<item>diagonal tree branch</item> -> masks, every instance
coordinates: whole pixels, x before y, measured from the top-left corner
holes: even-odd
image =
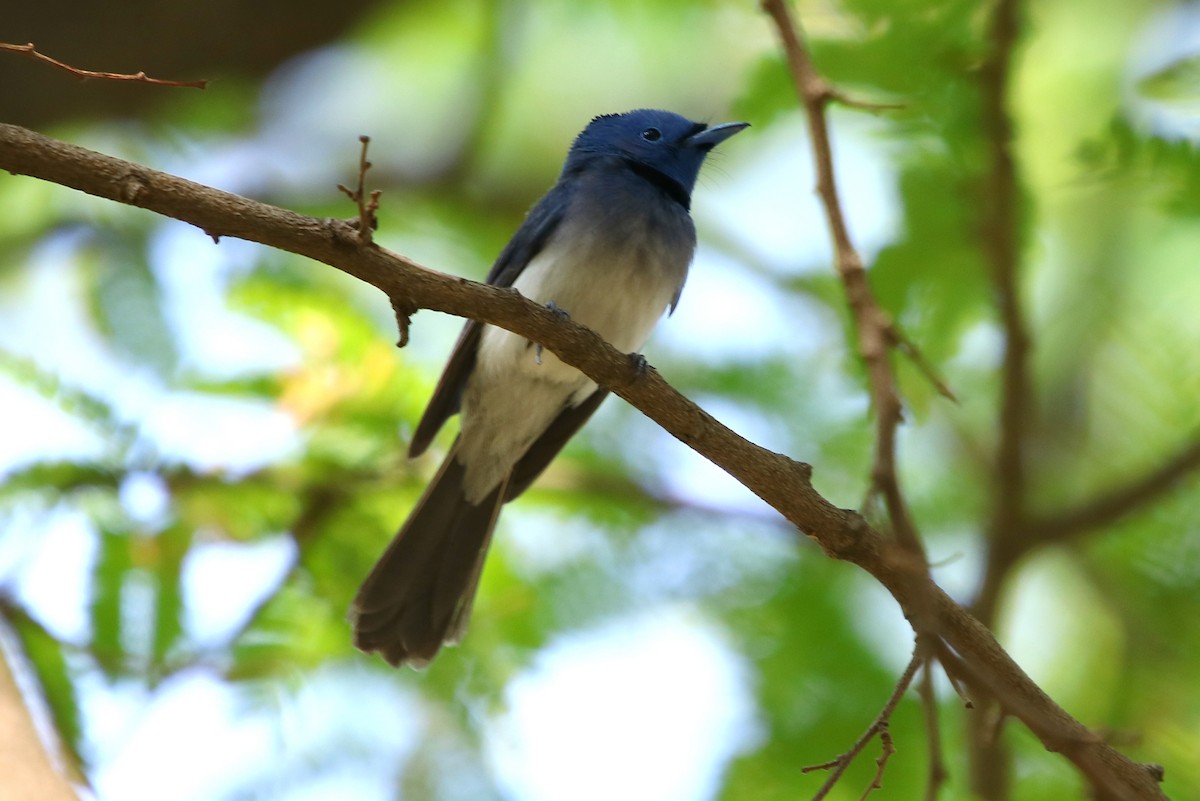
[[[230,236],[264,244],[323,262],[380,289],[399,307],[428,309],[469,317],[506,328],[546,347],[640,409],[675,436],[735,476],[811,536],[822,532],[822,545],[832,554],[854,553],[869,544],[871,531],[857,514],[839,509],[807,487],[812,468],[782,455],[760,448],[737,435],[671,388],[653,368],[642,369],[635,360],[611,347],[585,326],[561,318],[511,289],[499,288],[439,273],[377,246],[362,244],[357,229],[346,221],[308,217],[52,139],[16,126],[0,124],[0,169],[36,177],[193,224],[215,239]]]
[[[836,264],[858,332],[858,346],[867,370],[872,401],[876,414],[875,452],[872,470],[872,490],[882,496],[897,539],[924,564],[924,549],[903,497],[896,468],[896,433],[902,418],[902,409],[889,356],[890,347],[897,342],[891,319],[879,306],[871,290],[864,264],[850,237],[837,187],[826,110],[830,102],[844,99],[815,69],[799,25],[793,19],[785,0],[763,0],[762,7],[771,16],[780,35],[796,89],[806,112],[817,179],[817,191],[822,201],[835,252]]]
[[[992,692],[1048,746],[1070,759],[1089,780],[1101,800],[1164,799],[1151,766],[1137,764],[1102,741],[1050,699],[1006,653],[988,630],[940,589],[904,547],[876,531],[856,512],[839,509],[811,488],[811,466],[757,446],[733,432],[674,390],[653,368],[644,368],[585,327],[561,317],[515,292],[437,273],[374,245],[363,244],[351,223],[301,215],[55,140],[15,126],[0,124],[0,169],[45,180],[189,222],[212,237],[235,236],[327,263],[380,289],[400,308],[427,308],[476,319],[505,328],[546,347],[564,361],[628,401],[678,439],[738,479],[835,558],[854,563],[875,577],[892,595],[917,630],[940,638],[971,667],[976,683]]]
[[[1119,487],[1111,488],[1073,508],[1027,520],[1022,530],[1022,537],[1035,545],[1066,542],[1115,522],[1174,489],[1184,478],[1200,469],[1200,439],[1190,443],[1161,465]]]

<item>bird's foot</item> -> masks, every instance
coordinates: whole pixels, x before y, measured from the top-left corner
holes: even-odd
[[[546,308],[557,316],[560,320],[570,320],[570,315],[566,310],[561,308],[552,300],[546,304]],[[537,343],[535,351],[535,360],[538,365],[542,365],[542,358],[543,346]]]

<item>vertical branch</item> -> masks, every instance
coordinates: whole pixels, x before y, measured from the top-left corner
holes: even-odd
[[[993,506],[987,532],[988,554],[974,612],[985,626],[993,627],[1000,590],[1009,571],[1023,550],[1021,533],[1026,512],[1026,453],[1031,391],[1028,361],[1031,342],[1020,298],[1019,274],[1019,192],[1012,148],[1014,129],[1008,106],[1013,51],[1018,35],[1018,0],[997,0],[989,33],[991,51],[981,71],[982,116],[990,161],[984,187],[982,232],[985,257],[988,261],[1004,338],[1001,391],[999,402],[998,436],[993,477]],[[968,717],[971,789],[986,801],[1001,801],[1011,795],[1011,758],[998,729],[990,723],[991,700],[983,696],[978,713]]]
[[[849,235],[837,187],[826,110],[832,100],[847,102],[816,70],[799,26],[792,18],[785,0],[762,0],[762,8],[773,20],[779,32],[793,80],[808,121],[819,196],[822,202],[835,252],[836,268],[845,289],[848,304],[857,327],[859,349],[867,369],[871,396],[876,415],[875,450],[872,469],[872,491],[883,497],[895,535],[908,551],[925,563],[925,555],[901,492],[895,461],[897,428],[903,417],[888,350],[896,341],[891,319],[879,306],[870,288],[864,264]]]
[[[1027,439],[1031,392],[1028,362],[1031,340],[1021,304],[1019,281],[1019,259],[1018,186],[1012,150],[1013,126],[1007,106],[1013,48],[1018,35],[1017,0],[998,0],[990,30],[991,52],[981,71],[982,108],[990,162],[984,189],[983,245],[989,264],[1005,342],[994,476],[993,511],[987,534],[990,552],[988,564],[975,609],[982,622],[990,626],[993,622],[996,601],[1001,584],[1019,549],[1017,538],[1025,515],[1026,495],[1025,447]]]

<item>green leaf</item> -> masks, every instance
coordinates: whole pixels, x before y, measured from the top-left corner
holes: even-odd
[[[5,609],[5,616],[12,625],[20,641],[22,649],[37,678],[41,697],[48,706],[54,727],[69,760],[72,773],[77,777],[84,776],[88,766],[83,755],[83,737],[77,692],[65,657],[63,644],[34,619],[23,610],[11,606]]]
[[[1137,85],[1138,90],[1147,98],[1160,101],[1200,100],[1200,55],[1190,55],[1179,59],[1140,80]]]
[[[154,627],[151,645],[151,662],[160,669],[167,664],[173,648],[177,645],[182,635],[183,625],[183,606],[181,582],[183,561],[191,545],[191,529],[175,524],[152,538],[154,558],[151,570],[155,580]]]
[[[99,236],[81,255],[93,319],[101,333],[105,335],[118,352],[152,369],[161,376],[168,376],[179,361],[174,338],[164,312],[164,300],[146,257],[146,243],[139,237]]]
[[[24,357],[0,347],[0,372],[19,384],[35,392],[64,411],[75,416],[96,428],[98,432],[110,438],[121,451],[128,446],[135,434],[134,427],[123,421],[108,402],[91,393],[66,384],[52,371],[44,368],[31,359]]]
[[[90,606],[89,611],[92,634],[92,653],[100,668],[111,678],[116,677],[126,666],[126,654],[122,636],[123,628],[122,594],[128,578],[133,570],[133,562],[127,535],[102,527],[99,532],[98,557],[93,568]]]

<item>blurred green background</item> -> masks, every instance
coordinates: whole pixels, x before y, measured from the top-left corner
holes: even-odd
[[[409,464],[402,453],[461,322],[423,311],[400,352],[387,299],[331,269],[83,195],[30,179],[1,175],[0,208],[0,600],[5,658],[21,666],[75,770],[105,799],[788,799],[811,796],[824,777],[799,771],[843,752],[875,716],[908,658],[912,634],[888,596],[854,568],[828,560],[753,497],[614,399],[501,521],[466,641],[417,674],[354,653],[344,615],[355,589],[436,468],[440,452]],[[0,53],[0,119],[285,207],[323,216],[354,216],[334,185],[353,182],[360,134],[371,135],[372,183],[383,190],[378,242],[439,270],[479,278],[557,171],[571,138],[595,114],[653,105],[705,120],[753,123],[708,163],[693,204],[701,246],[678,313],[661,325],[646,354],[670,382],[750,439],[814,464],[816,488],[839,504],[857,507],[865,492],[872,430],[863,377],[815,199],[804,125],[768,19],[749,1],[372,2],[157,5],[21,4],[0,25],[0,36],[85,68],[213,81],[205,92],[85,81]],[[1168,795],[1200,798],[1200,483],[1192,473],[1200,430],[1200,67],[1200,10],[1192,3],[1058,0],[1025,4],[1009,87],[1019,185],[1020,286],[1033,338],[1033,397],[1027,424],[1029,512],[1046,517],[1105,498],[1180,457],[1177,476],[1122,515],[1029,554],[1003,573],[993,626],[1049,694],[1137,759],[1164,764]],[[812,0],[797,5],[821,71],[856,97],[903,105],[884,114],[832,110],[842,198],[880,300],[958,394],[958,405],[941,400],[909,362],[897,359],[908,419],[900,437],[903,481],[941,584],[969,603],[988,561],[1003,337],[984,251],[989,132],[981,114],[980,67],[989,54],[990,6],[964,0]],[[1002,729],[1013,799],[1083,798],[1080,777],[1016,723]],[[925,788],[928,749],[919,702],[908,696],[891,722],[896,748],[878,798],[916,798]],[[964,705],[941,678],[936,682],[949,778],[942,799],[970,798]],[[857,799],[875,771],[872,745],[830,797]]]

